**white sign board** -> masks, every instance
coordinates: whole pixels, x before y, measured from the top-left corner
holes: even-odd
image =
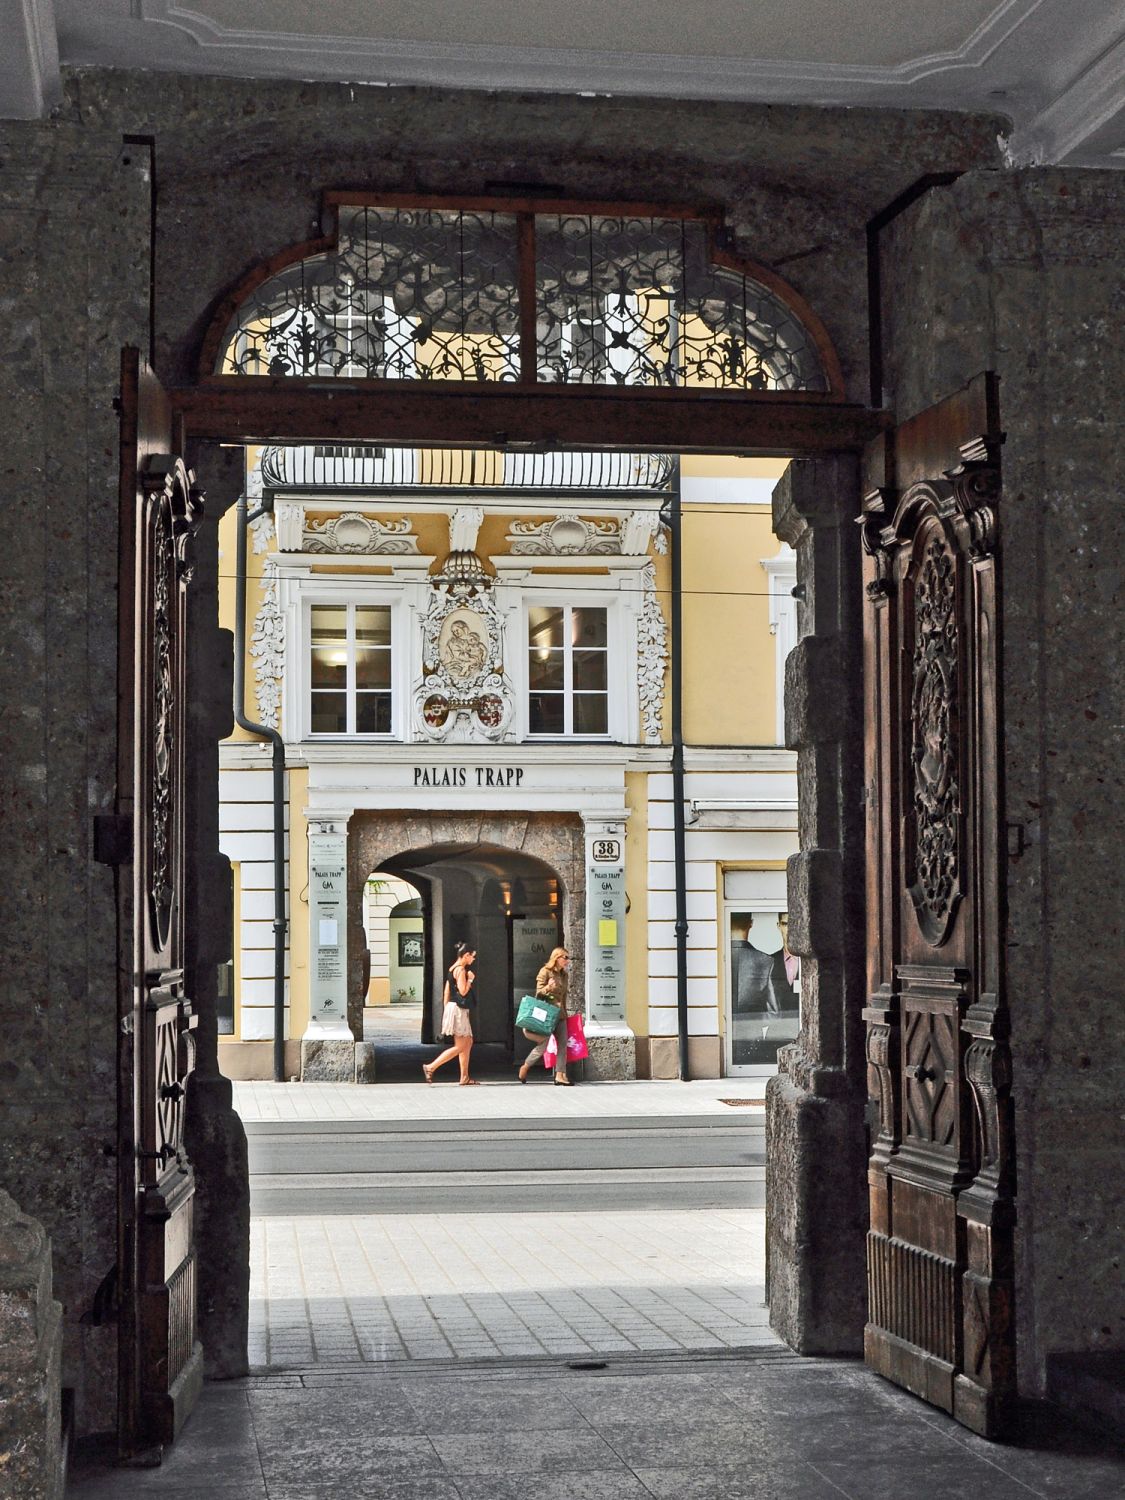
[[[625,888],[623,863],[606,863],[598,858],[598,847],[595,842],[587,868],[587,966],[586,979],[588,1020],[594,1025],[622,1027],[625,1023]]]
[[[320,832],[309,835],[309,877],[308,896],[311,932],[310,955],[310,1020],[324,1027],[347,1027],[346,957],[347,922],[346,833]]]

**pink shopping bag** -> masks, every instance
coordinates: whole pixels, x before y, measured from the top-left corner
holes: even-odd
[[[585,1037],[583,1021],[579,1013],[568,1014],[567,1023],[567,1061],[576,1061],[588,1057],[588,1048]],[[557,1042],[553,1033],[548,1041],[544,1056],[544,1066],[549,1069],[555,1066],[557,1051]]]

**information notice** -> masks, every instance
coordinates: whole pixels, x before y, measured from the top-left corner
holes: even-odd
[[[623,1026],[625,1022],[624,991],[625,959],[625,897],[624,868],[622,863],[603,863],[592,859],[587,868],[587,1013],[591,1023],[606,1026]]]
[[[311,937],[310,988],[310,1019],[322,1025],[346,1025],[346,833],[310,833],[309,842],[309,900]]]

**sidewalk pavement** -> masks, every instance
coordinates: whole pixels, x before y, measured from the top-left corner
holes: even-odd
[[[234,1107],[245,1122],[290,1121],[381,1121],[442,1120],[655,1118],[711,1116],[762,1124],[765,1078],[728,1078],[683,1082],[646,1080],[586,1083],[570,1088],[556,1088],[538,1081],[522,1086],[513,1080],[463,1088],[456,1083],[456,1068],[448,1069],[448,1082],[440,1076],[433,1082],[358,1085],[323,1083],[234,1082]]]

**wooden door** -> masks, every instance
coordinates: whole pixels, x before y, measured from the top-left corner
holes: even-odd
[[[870,1163],[869,1312],[864,1351],[870,1366],[988,1436],[1002,1430],[1014,1391],[1012,1292],[1013,1178],[1008,1019],[1003,980],[998,717],[999,620],[997,596],[1001,441],[996,379],[986,374],[867,450],[868,489],[860,519],[864,538],[868,952],[867,1059],[880,1124]]]
[[[202,1352],[196,1337],[196,1293],[193,1225],[194,1177],[183,1147],[186,1082],[194,1063],[195,1014],[184,988],[184,769],[186,633],[185,596],[190,578],[189,543],[203,510],[191,475],[173,449],[170,406],[157,380],[133,348],[124,350],[122,359],[118,603],[118,802],[117,806],[119,941],[118,1132],[119,1442],[126,1457],[172,1441],[198,1395],[202,1379]]]

